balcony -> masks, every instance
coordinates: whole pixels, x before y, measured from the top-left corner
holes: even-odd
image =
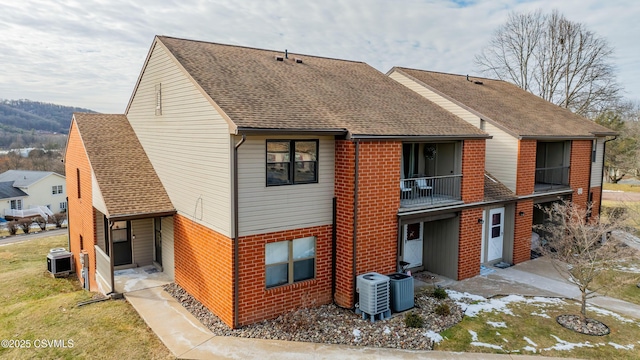
[[[461,183],[462,175],[446,175],[448,176],[417,177],[400,180],[401,204],[402,207],[418,206],[436,206],[461,201]]]
[[[48,207],[44,206],[33,206],[28,209],[5,209],[4,214],[5,218],[15,219],[33,217],[40,216],[48,220],[48,217],[53,215],[53,213]]]
[[[535,184],[534,191],[538,192],[541,191],[546,191],[567,188],[569,187],[569,166],[555,166],[557,167],[536,168],[535,173]]]

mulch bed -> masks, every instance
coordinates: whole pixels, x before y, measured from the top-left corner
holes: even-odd
[[[582,320],[581,316],[577,315],[559,315],[556,319],[559,324],[568,329],[584,334],[594,336],[601,336],[608,335],[610,331],[609,327],[603,323],[597,320],[589,318]]]

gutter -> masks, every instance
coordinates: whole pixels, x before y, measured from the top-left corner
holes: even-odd
[[[490,139],[494,137],[487,134],[477,134],[455,135],[384,135],[362,134],[350,134],[347,139],[358,140],[389,140],[414,141],[418,142],[427,141],[451,141],[458,140],[481,139]]]
[[[246,140],[246,134],[242,134],[242,138],[238,143],[234,145],[233,160],[233,190],[234,232],[233,245],[232,243],[234,263],[233,278],[233,326],[235,329],[238,325],[239,293],[239,238],[238,231],[239,233],[238,204],[238,157],[238,149]]]
[[[358,210],[358,204],[359,170],[359,141],[355,140],[355,157],[354,190],[354,202],[353,229],[353,254],[352,287],[352,291],[354,304],[355,306],[356,293],[357,259],[357,232]]]

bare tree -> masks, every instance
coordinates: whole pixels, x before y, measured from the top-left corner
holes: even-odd
[[[497,29],[489,43],[475,59],[475,63],[479,70],[489,76],[510,82],[551,102],[585,116],[591,117],[619,97],[620,87],[616,80],[614,68],[611,61],[613,49],[605,39],[588,30],[583,24],[570,21],[556,10],[549,14],[545,14],[540,10],[527,13],[511,13],[505,23]]]
[[[553,265],[560,275],[579,288],[581,295],[581,318],[585,322],[587,300],[618,286],[624,285],[623,281],[609,282],[600,287],[594,287],[594,281],[604,272],[610,269],[622,260],[631,258],[635,254],[633,250],[610,235],[612,231],[622,228],[620,217],[600,218],[586,216],[591,213],[590,208],[582,208],[570,202],[562,202],[543,209],[547,217],[546,224],[535,226],[545,234],[547,243],[541,249],[542,253],[550,258]]]

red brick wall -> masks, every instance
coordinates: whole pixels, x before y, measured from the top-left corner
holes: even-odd
[[[302,307],[316,306],[331,303],[331,243],[332,225],[322,226],[240,237],[239,242],[239,308],[238,321],[241,326],[276,317],[281,314]],[[269,243],[302,238],[312,236],[316,237],[316,275],[314,279],[267,289],[265,283],[265,245]]]
[[[337,205],[336,214],[336,243],[336,288],[335,301],[339,306],[346,307],[353,307],[353,284],[352,280],[353,268],[353,221],[355,158],[355,144],[347,140],[335,140],[335,186],[334,191]]]
[[[397,212],[400,206],[399,182],[402,151],[402,143],[398,141],[364,141],[359,144],[357,245],[356,274],[374,271],[385,274],[395,271],[397,255]],[[337,199],[337,218],[336,289],[335,300],[338,305],[345,307],[354,306],[353,291],[353,210],[355,182],[355,142],[338,140],[336,146],[335,195]]]
[[[513,257],[513,261],[515,264],[530,260],[531,241],[533,218],[533,199],[520,201],[516,204],[515,215],[514,236]],[[523,216],[518,215],[520,212],[524,212]]]
[[[573,140],[571,143],[571,150],[569,184],[574,191],[572,195],[572,202],[582,208],[586,207],[588,201],[591,166],[592,144],[592,140]],[[578,189],[582,188],[582,194],[578,194]]]
[[[593,193],[591,206],[592,205],[591,214],[592,212],[592,218],[599,216],[600,212],[600,201],[602,193],[602,188],[600,187],[593,187],[592,186],[591,191]]]
[[[528,195],[534,193],[535,179],[536,157],[536,150],[537,140],[519,140],[518,145],[517,174],[516,179],[516,195]]]
[[[222,235],[181,215],[174,215],[174,245],[175,279],[177,283],[225,322],[228,326],[233,327],[233,258],[232,239]]]
[[[66,187],[68,198],[68,211],[70,242],[70,250],[73,254],[77,276],[82,280],[81,273],[81,267],[79,255],[80,251],[80,236],[83,237],[84,250],[89,254],[89,283],[91,291],[98,291],[95,275],[96,263],[94,246],[96,242],[95,213],[92,202],[92,195],[91,166],[75,121],[74,120],[70,130],[65,158]],[[80,169],[80,198],[78,198],[77,177],[77,169]]]
[[[462,199],[465,203],[470,203],[482,201],[484,196],[484,181],[485,159],[485,139],[480,140],[464,140],[462,154],[462,187],[461,191]]]
[[[400,192],[399,188],[401,167],[402,143],[398,141],[368,141],[360,143],[359,154],[358,204],[357,257],[357,275],[368,272],[377,272],[383,274],[395,272],[396,268],[398,233],[397,218],[397,213],[400,206]]]
[[[458,247],[459,248],[458,257],[458,280],[462,280],[468,278],[478,275],[480,271],[482,224],[478,224],[478,219],[482,219],[483,212],[483,208],[475,208],[462,211],[460,215]]]

